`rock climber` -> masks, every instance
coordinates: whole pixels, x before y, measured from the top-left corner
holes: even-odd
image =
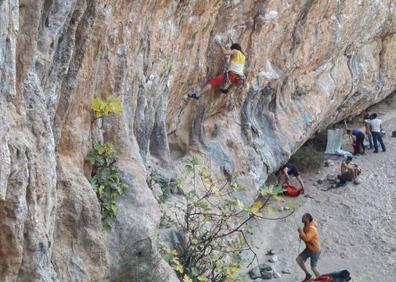
[[[380,144],[383,152],[386,152],[386,148],[383,141],[381,133],[381,128],[382,122],[379,118],[378,120],[378,115],[375,113],[373,113],[370,120],[367,122],[369,123],[371,127],[371,131],[374,145],[374,153],[378,153],[378,141]]]
[[[371,127],[369,123],[369,120],[371,120],[371,113],[367,110],[364,115],[363,120],[365,127],[365,133],[369,143],[369,150],[373,149],[373,142],[372,138]]]
[[[353,181],[354,184],[359,184],[358,177],[358,176],[361,172],[361,171],[357,164],[353,163],[352,161],[352,157],[348,156],[346,160],[341,163],[341,174],[339,178],[340,180],[340,184],[339,186],[345,185],[347,181]]]
[[[307,275],[303,281],[309,281],[312,276],[309,272],[305,266],[305,261],[310,257],[310,262],[311,268],[317,278],[320,274],[317,268],[318,261],[321,253],[320,241],[316,222],[313,218],[311,214],[305,213],[302,218],[302,222],[304,223],[304,228],[298,228],[299,238],[304,241],[307,247],[300,253],[296,259],[298,264],[305,273]]]
[[[244,72],[245,56],[239,43],[235,43],[231,45],[230,49],[225,48],[219,41],[215,42],[219,45],[221,50],[224,55],[230,56],[230,63],[226,72],[211,79],[205,87],[201,89],[198,93],[191,93],[187,95],[190,98],[199,99],[201,96],[215,87],[222,86],[220,91],[227,94],[228,90],[232,85],[239,86],[243,83],[244,79]]]
[[[366,153],[365,152],[365,147],[364,145],[365,135],[362,130],[358,128],[351,129],[353,130],[348,129],[347,132],[351,137],[353,141],[353,147],[355,156],[357,154],[363,153],[362,154]]]
[[[295,165],[289,162],[287,162],[284,166],[280,168],[276,174],[278,177],[278,181],[283,184],[281,185],[284,187],[289,185],[290,177],[290,176],[294,176],[298,181],[299,182],[301,187],[301,192],[299,193],[304,193],[304,184],[303,180],[299,174],[299,173]]]

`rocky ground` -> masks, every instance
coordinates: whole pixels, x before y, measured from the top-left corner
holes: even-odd
[[[308,184],[306,190],[310,197],[301,196],[296,199],[287,199],[288,202],[295,202],[300,206],[293,216],[279,222],[262,222],[255,226],[255,234],[264,234],[255,236],[258,249],[259,262],[272,265],[282,277],[276,281],[301,281],[304,275],[295,262],[295,258],[304,247],[303,243],[299,244],[297,233],[297,229],[301,224],[302,213],[309,212],[318,220],[322,246],[322,253],[319,265],[320,273],[325,273],[347,269],[351,272],[354,281],[362,282],[369,281],[389,281],[393,279],[396,272],[396,138],[391,138],[391,131],[396,130],[395,96],[387,101],[373,108],[380,115],[384,122],[384,127],[387,132],[384,141],[387,147],[387,153],[373,154],[371,150],[365,155],[357,157],[353,160],[363,169],[359,185],[349,184],[344,187],[327,190],[330,186],[327,181],[318,185],[318,179],[326,179],[327,175],[338,173],[341,160],[336,160],[327,167],[320,168],[320,172],[316,171],[302,175]],[[265,255],[269,249],[275,249],[277,263],[267,262],[271,257]],[[291,274],[283,274],[284,269]]]

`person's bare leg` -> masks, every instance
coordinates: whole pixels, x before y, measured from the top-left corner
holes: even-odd
[[[211,84],[207,84],[205,87],[200,90],[197,96],[200,97],[204,94],[212,89],[212,85]]]
[[[353,181],[356,181],[357,179],[358,174],[357,176],[357,170],[355,167],[353,170]]]
[[[358,173],[358,168],[355,168],[353,171],[353,178],[354,178],[353,180],[354,184],[360,184],[360,182],[358,178],[359,172]]]
[[[302,191],[304,192],[304,183],[300,175],[298,177],[297,175],[297,180],[298,180],[301,186]]]
[[[296,260],[297,263],[304,272],[305,272],[306,276],[310,276],[310,274],[307,269],[303,260],[299,257],[297,257]]]
[[[317,278],[318,276],[319,278],[320,274],[317,268],[311,267],[313,268],[311,268]]]

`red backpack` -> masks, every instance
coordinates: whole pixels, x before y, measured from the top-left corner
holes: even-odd
[[[284,188],[284,192],[283,192],[285,196],[291,197],[295,197],[299,196],[300,192],[301,194],[302,189],[298,189],[298,188],[291,185],[288,185],[288,186]]]
[[[318,277],[313,281],[318,282],[330,282],[332,281],[332,277],[327,275],[323,275]]]

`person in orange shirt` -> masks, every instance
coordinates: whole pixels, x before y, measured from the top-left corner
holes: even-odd
[[[319,235],[317,229],[317,224],[314,220],[311,214],[307,213],[302,216],[302,221],[304,224],[304,228],[298,228],[299,238],[304,241],[306,245],[306,248],[299,255],[296,259],[298,264],[305,273],[307,275],[303,281],[309,281],[313,275],[310,274],[305,266],[305,262],[309,257],[310,259],[311,268],[317,278],[320,274],[318,270],[317,271],[317,266],[321,251]]]
[[[230,56],[230,63],[228,67],[228,71],[215,77],[210,80],[206,86],[197,93],[193,93],[187,94],[187,98],[199,99],[201,96],[215,87],[223,86],[221,90],[223,93],[227,93],[228,90],[231,85],[239,86],[243,83],[244,79],[244,74],[245,56],[239,43],[235,43],[231,45],[230,49],[225,48],[220,42],[216,42],[219,45],[223,55]]]

